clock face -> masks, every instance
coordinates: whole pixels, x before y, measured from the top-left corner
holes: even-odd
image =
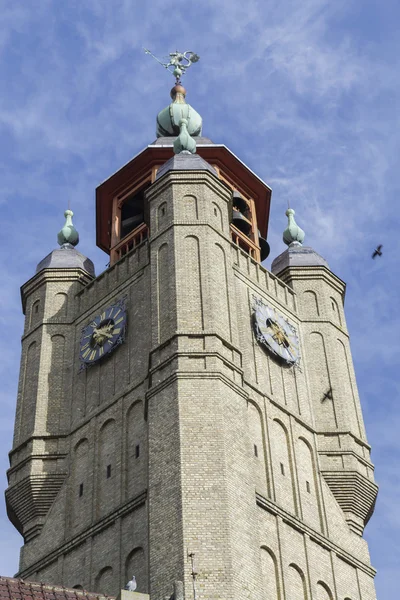
[[[79,357],[84,367],[95,363],[114,350],[117,346],[123,342],[127,319],[124,303],[125,302],[121,301],[116,304],[109,307],[100,314],[95,317],[87,326],[83,328],[80,343]]]
[[[295,328],[281,315],[272,308],[258,302],[254,314],[254,320],[256,336],[259,342],[268,348],[269,351],[283,360],[286,364],[293,365],[298,363],[300,358],[299,347],[299,340]]]

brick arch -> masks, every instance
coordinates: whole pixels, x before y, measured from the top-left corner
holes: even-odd
[[[340,312],[339,306],[336,300],[331,295],[330,299],[332,312],[334,316],[334,321],[340,325],[342,325],[341,313]]]
[[[142,399],[137,399],[127,408],[124,427],[125,429],[125,477],[124,492],[126,500],[130,499],[136,496],[146,488],[147,484],[147,425],[144,418],[144,403]]]
[[[68,312],[68,295],[64,292],[57,292],[54,296],[52,311],[52,316],[57,317],[65,317]]]
[[[281,600],[282,597],[279,573],[278,561],[275,554],[269,547],[262,545],[260,549],[261,553],[261,565],[263,580],[263,589],[266,600]]]
[[[137,592],[144,593],[148,593],[148,582],[147,559],[143,546],[136,546],[127,556],[125,562],[125,578],[127,583],[131,579],[134,574],[137,584]]]
[[[40,299],[36,299],[32,304],[30,314],[29,323],[29,327],[31,327],[35,325],[39,320],[40,303]]]
[[[303,436],[299,436],[298,440],[296,460],[297,460],[297,469],[299,480],[300,496],[302,508],[303,518],[306,521],[318,530],[323,531],[323,527],[321,501],[318,483],[316,463],[314,450],[310,442]]]
[[[269,498],[271,495],[271,483],[269,480],[267,465],[267,444],[264,417],[261,409],[257,403],[251,399],[248,399],[248,420],[249,434],[251,445],[250,451],[256,465],[256,481],[262,487],[260,488],[266,487]]]
[[[298,565],[294,563],[290,563],[287,572],[286,583],[285,588],[287,596],[291,600],[309,600],[309,596],[307,590],[306,578],[302,569]]]
[[[95,578],[95,591],[104,595],[116,595],[118,590],[114,589],[113,584],[113,570],[111,566],[105,566],[98,572]]]
[[[70,472],[70,488],[69,492],[71,501],[71,510],[69,511],[70,527],[74,533],[80,530],[89,519],[90,522],[91,512],[92,484],[91,474],[92,470],[89,440],[86,436],[77,441],[73,448],[71,459],[72,461]]]
[[[116,504],[118,496],[117,459],[117,442],[116,421],[112,418],[108,418],[101,426],[99,430],[97,453],[97,474],[96,497],[96,516],[99,518],[112,510]]]
[[[183,212],[184,219],[189,221],[198,220],[198,201],[196,196],[192,194],[188,194],[183,196],[182,200]]]
[[[316,600],[334,600],[333,595],[328,585],[322,581],[318,581],[317,584],[317,596]]]
[[[303,292],[304,304],[304,311],[307,315],[311,317],[316,316],[320,316],[320,312],[317,294],[312,290],[306,290]]]
[[[272,427],[270,432],[272,445],[272,464],[273,468],[275,496],[276,500],[280,505],[294,514],[298,514],[298,508],[296,499],[294,473],[293,470],[293,459],[290,439],[287,428],[281,420],[276,418],[272,422]]]

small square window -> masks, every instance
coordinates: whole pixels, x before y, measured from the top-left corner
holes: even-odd
[[[83,483],[80,483],[79,488],[79,497],[82,497],[83,495],[83,490],[84,488]]]
[[[110,464],[108,465],[107,466],[107,472],[106,470],[107,476],[106,474],[107,478],[110,478],[111,476],[111,464]]]
[[[258,449],[256,444],[254,444],[254,453],[255,457],[258,457]]]
[[[282,463],[280,463],[281,474],[284,475],[285,475],[284,464]]]
[[[139,458],[140,454],[140,446],[138,445],[136,445],[135,450],[135,458]]]

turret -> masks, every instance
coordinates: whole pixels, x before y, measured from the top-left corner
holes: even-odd
[[[361,535],[365,525],[372,513],[377,492],[373,477],[373,466],[370,461],[370,447],[367,442],[354,372],[344,311],[345,283],[331,271],[326,260],[310,247],[303,245],[305,235],[294,219],[295,211],[290,208],[286,211],[289,223],[283,234],[283,240],[289,247],[272,262],[271,271],[295,291],[304,344],[304,365],[308,380],[308,387],[317,434],[321,469],[325,480],[345,514],[350,528]]]
[[[79,241],[79,235],[72,223],[73,212],[68,209],[65,213],[66,221],[58,236],[59,249],[54,250],[38,264],[35,275],[21,287],[21,294],[25,323],[22,339],[22,355],[16,414],[16,422],[13,448],[10,454],[9,487],[6,493],[8,516],[27,541],[40,532],[45,516],[61,486],[67,471],[63,460],[66,456],[65,437],[69,432],[69,424],[67,407],[71,396],[71,374],[67,359],[67,350],[73,342],[70,324],[73,319],[75,296],[79,290],[95,277],[93,262],[77,251],[75,247]]]

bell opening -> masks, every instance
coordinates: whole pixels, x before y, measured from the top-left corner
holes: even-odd
[[[120,240],[121,239],[126,236],[144,222],[144,195],[147,185],[136,192],[125,200],[121,208]]]

